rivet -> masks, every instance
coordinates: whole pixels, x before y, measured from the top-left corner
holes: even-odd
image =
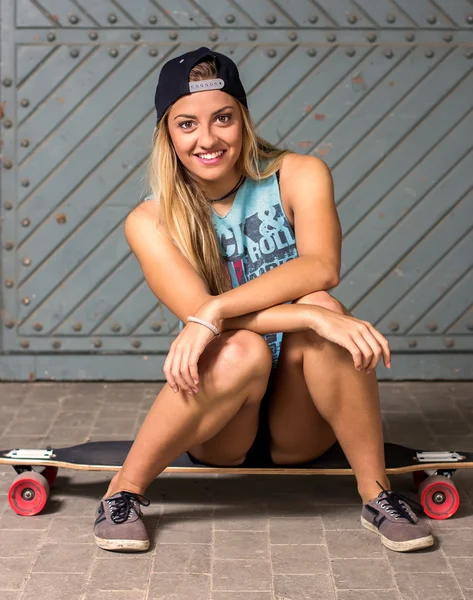
[[[3,79],[3,85],[6,87],[10,87],[12,84],[12,79],[8,77],[7,77]]]
[[[114,58],[116,58],[117,57],[119,53],[117,49],[115,48],[113,48],[109,50],[109,55]]]
[[[446,338],[444,341],[444,343],[447,348],[451,348],[454,347],[455,343],[453,339],[451,338]]]
[[[307,52],[308,56],[313,57],[315,57],[317,53],[315,48],[309,48]]]
[[[112,24],[117,22],[118,19],[116,14],[112,13],[108,15],[108,22]]]
[[[28,107],[30,103],[28,99],[27,98],[23,98],[20,102],[21,106],[24,107]]]
[[[337,39],[335,34],[333,33],[328,33],[326,37],[327,41],[331,42],[335,42],[336,40]]]
[[[55,349],[60,349],[61,347],[61,342],[57,340],[56,340],[52,342],[52,348]]]
[[[20,342],[20,346],[25,349],[29,348],[29,342],[27,340],[23,340]]]
[[[69,16],[69,22],[72,24],[77,24],[79,21],[80,20],[78,16],[74,14],[73,14]]]
[[[318,22],[318,16],[315,14],[311,14],[310,16],[309,14],[308,21],[312,24],[314,24]]]
[[[13,164],[11,160],[9,159],[7,159],[3,161],[3,165],[5,169],[11,169],[13,166]]]
[[[271,58],[273,58],[277,55],[276,50],[272,49],[269,49],[267,52],[267,56]]]
[[[8,129],[11,128],[13,124],[11,120],[8,119],[3,121],[3,126]]]
[[[432,58],[434,56],[434,52],[430,49],[429,49],[425,51],[424,54],[426,58]]]
[[[232,14],[227,14],[225,18],[225,21],[230,24],[231,22],[232,24],[235,20],[235,16]]]
[[[4,285],[5,283],[5,287],[10,289],[11,288],[13,287],[14,283],[12,280],[5,280]]]
[[[6,241],[4,245],[4,249],[8,251],[12,250],[14,247],[14,243],[11,241]]]
[[[89,34],[89,39],[94,41],[98,39],[99,35],[98,32],[94,31],[91,31]]]
[[[291,41],[296,41],[298,36],[296,32],[290,32],[288,35],[288,39]]]
[[[13,207],[13,203],[10,201],[5,201],[4,204],[4,208],[7,210],[11,210]]]
[[[47,34],[47,41],[51,42],[56,40],[56,36],[55,33],[51,32]]]
[[[175,31],[173,31],[169,33],[169,39],[174,40],[176,40],[178,37],[178,33]]]
[[[398,330],[399,328],[399,323],[394,321],[388,325],[389,330],[394,332]]]
[[[445,33],[443,37],[443,40],[446,42],[451,42],[453,39],[453,35],[450,33]]]
[[[429,331],[434,332],[438,329],[438,327],[436,323],[430,323],[426,325],[426,327]]]
[[[350,57],[356,56],[355,55],[356,51],[352,48],[350,48],[346,50],[345,54]]]
[[[437,23],[437,16],[432,14],[427,16],[426,20],[429,24],[433,24],[432,25]]]
[[[473,24],[473,14],[472,14],[465,16],[465,21],[469,24]]]
[[[473,50],[467,50],[464,54],[464,56],[468,59],[469,59],[473,58]]]
[[[76,58],[78,57],[80,53],[78,49],[76,48],[75,48],[70,51],[70,55],[72,58]]]
[[[28,227],[30,224],[30,220],[29,218],[25,218],[21,221],[21,225],[24,227]]]
[[[209,34],[209,40],[212,41],[217,41],[218,39],[218,34],[215,32],[213,32]]]
[[[385,50],[384,52],[384,56],[389,59],[391,59],[394,55],[393,51],[391,50]]]
[[[255,41],[257,38],[257,33],[253,32],[249,32],[248,35],[248,39],[251,41]]]
[[[137,41],[141,38],[141,34],[138,32],[134,32],[131,34],[131,38],[136,41]]]
[[[158,54],[158,50],[155,48],[150,48],[148,52],[149,55],[153,57],[157,56]]]
[[[30,184],[30,180],[26,178],[25,178],[21,180],[21,185],[24,187],[28,187]]]
[[[271,14],[267,16],[266,21],[269,24],[274,24],[276,21],[276,16]]]
[[[417,347],[417,341],[413,339],[410,339],[408,342],[408,344],[409,348],[413,348]]]
[[[116,323],[115,323],[111,325],[111,330],[114,332],[118,332],[122,329],[121,328],[120,324]]]
[[[151,15],[150,17],[149,15],[148,21],[149,23],[154,25],[155,24],[158,22],[158,19],[156,15]]]
[[[468,323],[466,327],[468,329],[466,330],[473,331],[473,322],[469,323]]]
[[[22,264],[25,266],[30,266],[31,264],[31,259],[27,257],[22,260]]]
[[[23,305],[27,306],[29,305],[31,301],[30,302],[30,298],[26,297],[23,297],[21,301]]]
[[[350,14],[349,16],[348,14],[347,21],[351,24],[355,24],[358,20],[357,16],[354,14]]]
[[[14,326],[14,322],[11,320],[7,320],[5,323],[5,327],[9,329],[13,328]]]
[[[93,343],[94,347],[98,348],[102,347],[102,341],[99,339],[95,339]]]
[[[411,42],[415,40],[415,34],[411,32],[405,35],[405,40],[409,42]]]
[[[391,24],[396,22],[396,15],[392,13],[388,13],[386,17],[386,21]]]
[[[43,329],[43,325],[39,322],[36,322],[33,326],[33,327],[36,331],[40,331]]]
[[[366,37],[367,40],[372,43],[376,41],[377,39],[377,35],[374,33],[369,33]]]
[[[151,328],[154,332],[158,332],[161,330],[162,326],[163,325],[159,322],[152,322],[151,324]]]
[[[28,147],[30,143],[28,139],[23,139],[22,141],[21,139],[20,145],[23,147]]]
[[[82,329],[82,324],[80,323],[75,323],[72,327],[73,330],[77,332],[81,331]]]
[[[135,348],[140,348],[142,344],[141,341],[137,340],[133,340],[132,345]]]

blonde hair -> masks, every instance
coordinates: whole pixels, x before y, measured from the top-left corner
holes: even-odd
[[[224,258],[220,254],[219,243],[212,220],[212,209],[202,190],[190,173],[182,164],[176,154],[170,136],[167,122],[170,109],[168,110],[153,133],[152,148],[147,167],[147,178],[154,197],[159,205],[159,224],[205,282],[210,295],[219,295],[229,290],[232,286]],[[248,110],[239,102],[243,121],[242,148],[236,166],[245,177],[257,181],[267,178],[280,169],[284,157],[288,151],[277,148],[257,135]],[[205,61],[195,66],[190,72],[189,81],[217,78],[216,63]]]

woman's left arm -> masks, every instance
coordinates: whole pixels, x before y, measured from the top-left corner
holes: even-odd
[[[284,159],[280,174],[280,182],[281,194],[287,202],[293,214],[296,245],[299,257],[282,264],[250,281],[225,293],[214,297],[208,302],[213,306],[211,311],[219,319],[236,317],[295,300],[312,292],[331,289],[337,286],[339,281],[341,253],[341,228],[335,205],[332,179],[329,168],[317,157],[289,154]]]

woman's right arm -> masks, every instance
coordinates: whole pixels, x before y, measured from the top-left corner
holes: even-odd
[[[193,315],[204,303],[212,298],[203,280],[184,256],[159,226],[155,226],[156,206],[155,201],[148,201],[141,204],[130,213],[125,222],[124,231],[127,242],[138,261],[150,289],[160,301],[175,315],[185,323],[188,315]]]

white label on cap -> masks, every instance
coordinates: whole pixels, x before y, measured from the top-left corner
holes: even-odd
[[[217,78],[217,79],[206,80],[202,80],[189,83],[189,90],[192,94],[192,92],[197,92],[223,88],[225,84],[222,79]]]

